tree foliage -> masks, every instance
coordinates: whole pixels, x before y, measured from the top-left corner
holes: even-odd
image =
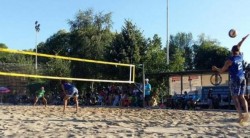
[[[8,48],[6,44],[2,43],[0,43],[0,48]]]
[[[124,24],[125,24],[122,28],[120,33],[116,33],[112,42],[111,45],[107,47],[105,58],[109,61],[125,63],[130,64],[140,65],[144,63],[146,59],[146,55],[148,51],[148,42],[144,37],[142,34],[141,30],[138,29],[137,26],[130,21],[126,19]],[[129,72],[123,69],[119,69],[121,70],[111,70],[117,72],[119,78],[123,78],[125,73],[128,74]],[[138,71],[137,69],[136,74]],[[138,73],[136,76],[139,75]]]
[[[105,54],[105,48],[109,46],[112,41],[113,35],[111,31],[112,24],[111,15],[113,14],[109,13],[103,14],[102,12],[95,14],[92,9],[89,9],[85,11],[79,11],[76,15],[74,20],[69,20],[68,22],[70,26],[70,50],[69,54],[74,57],[83,59],[100,60],[105,60],[104,56]],[[71,73],[72,77],[83,78],[92,78],[99,79],[103,78],[103,74],[97,70],[105,70],[105,68],[101,68],[96,64],[84,63],[75,61],[71,61]],[[81,84],[76,84],[80,87]]]
[[[158,35],[154,35],[153,39],[151,40],[149,40],[148,49],[146,55],[146,59],[145,61],[148,74],[149,73],[153,73],[166,72],[167,70],[166,57],[166,53],[162,47],[161,39]]]
[[[70,33],[64,30],[59,30],[59,31],[47,39],[45,43],[43,44],[39,44],[38,47],[38,52],[40,53],[44,53],[54,55],[66,56],[70,56],[69,53],[71,47],[69,43],[70,43]]]
[[[218,66],[222,66],[229,55],[230,54],[229,50],[218,45],[220,44],[215,40],[206,39],[205,40],[204,35],[201,35],[199,39],[199,41],[200,45],[194,45],[194,50],[195,48],[194,55],[194,61],[195,69],[197,70],[212,69],[210,68],[214,65]]]

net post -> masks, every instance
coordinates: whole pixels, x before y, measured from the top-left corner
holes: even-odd
[[[135,81],[135,65],[133,65],[133,84]]]
[[[130,65],[130,74],[129,72],[130,76],[129,74],[129,80],[131,84],[132,76],[132,65]]]

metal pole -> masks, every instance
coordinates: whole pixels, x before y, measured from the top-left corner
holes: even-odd
[[[169,63],[169,39],[168,32],[169,34],[168,21],[169,23],[168,18],[169,18],[168,13],[169,13],[168,10],[168,0],[167,1],[167,34],[166,32],[167,38],[167,66]]]
[[[39,25],[37,20],[35,23],[36,39],[36,43],[35,41],[36,45],[35,43],[36,47],[36,51],[35,64],[35,69],[37,72],[37,63],[38,65],[37,60],[37,39],[38,33],[40,30],[40,23]]]
[[[144,63],[142,64],[143,72],[143,108],[145,105],[145,76],[144,67]]]
[[[37,36],[38,32],[36,30],[36,39],[35,43],[36,47],[36,55],[37,53]],[[35,57],[35,69],[37,72],[37,54]]]

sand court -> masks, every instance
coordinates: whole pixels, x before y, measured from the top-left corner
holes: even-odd
[[[154,137],[229,137],[248,137],[250,134],[250,126],[241,126],[237,121],[238,114],[234,111],[196,111],[180,110],[158,109],[121,108],[93,107],[88,107],[80,108],[78,113],[75,113],[75,108],[70,106],[66,109],[66,113],[62,112],[62,106],[49,106],[46,108],[43,106],[28,106],[0,105],[0,137],[55,137],[59,138],[74,137],[78,138],[85,137]]]

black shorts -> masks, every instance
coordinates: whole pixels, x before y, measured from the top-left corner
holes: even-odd
[[[145,95],[145,101],[148,102],[151,100],[151,96],[149,95]]]

